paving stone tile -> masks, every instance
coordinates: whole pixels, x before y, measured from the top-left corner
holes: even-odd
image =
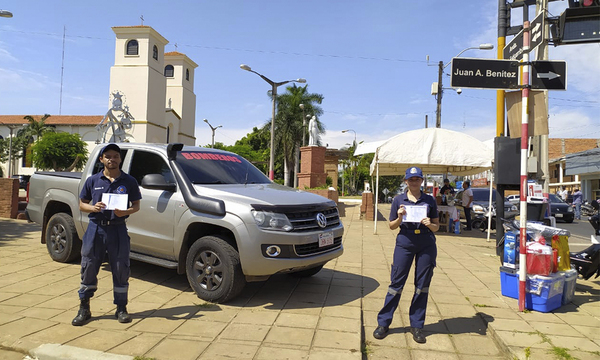
[[[478,355],[482,357],[502,355],[494,342],[490,337],[483,335],[457,334],[452,336],[452,340],[459,353],[464,354],[469,354]]]
[[[361,360],[362,356],[361,352],[353,349],[351,350],[344,350],[326,349],[314,348],[312,349],[308,358],[310,360]]]
[[[456,353],[450,352],[426,351],[424,350],[410,350],[410,359],[413,360],[459,360],[459,356]]]
[[[210,344],[206,350],[202,354],[198,359],[211,359],[209,360],[218,359],[230,358],[241,359],[254,359],[255,354],[259,351],[259,345],[252,345],[240,343],[222,343],[217,341]]]
[[[279,326],[272,327],[264,341],[265,344],[286,344],[304,346],[308,348],[312,342],[314,331],[311,329],[307,329],[287,327]]]
[[[562,335],[548,335],[548,337],[554,346],[560,347],[568,349],[573,349],[600,353],[600,346],[594,342],[586,338],[582,337],[577,337]]]
[[[359,319],[361,315],[361,309],[353,306],[345,305],[339,305],[341,306],[329,307],[323,308],[321,314],[322,317],[327,317],[331,316],[336,317],[342,317],[354,319]]]
[[[319,320],[319,316],[317,315],[304,314],[288,313],[281,313],[277,318],[274,324],[278,326],[291,327],[296,327],[310,329],[315,329]]]
[[[308,359],[309,355],[309,350],[302,350],[286,348],[280,348],[269,346],[261,346],[258,351],[254,359],[257,360],[271,360],[275,359],[288,360],[304,360]]]
[[[389,346],[377,346],[369,345],[369,352],[367,353],[369,359],[382,359],[386,360],[411,359],[411,357],[409,349]]]
[[[546,342],[536,333],[531,333],[519,332],[514,330],[510,331],[499,330],[495,332],[499,339],[508,347],[537,348],[548,349],[552,346]]]
[[[318,324],[318,329],[327,330],[349,332],[356,333],[360,333],[361,325],[360,319],[356,319],[337,317],[322,317]]]
[[[315,333],[314,338],[313,347],[327,348],[346,349],[354,350],[360,352],[360,348],[361,342],[360,332],[346,332],[323,330],[317,329]]]
[[[549,334],[569,336],[581,336],[581,334],[571,326],[567,324],[538,322],[539,321],[530,321],[529,323],[535,330],[540,332],[544,334]]]
[[[183,324],[186,320],[171,320],[166,322],[164,318],[156,317],[149,317],[141,320],[130,327],[131,330],[139,332],[148,332],[153,333],[168,334],[172,332],[177,328]]]
[[[96,350],[105,352],[119,345],[136,336],[137,333],[128,331],[104,330],[99,329],[67,342],[64,342],[68,345],[83,348]],[[70,325],[61,325],[60,326],[66,327]],[[72,325],[71,328],[75,328]]]
[[[249,341],[263,341],[270,328],[269,326],[249,324],[230,323],[220,334],[219,338]]]
[[[519,318],[520,319],[494,319],[494,321],[488,324],[495,330],[502,330],[506,331],[517,330],[520,332],[534,332],[535,330],[529,323]]]
[[[229,324],[224,322],[208,321],[201,320],[195,319],[191,319],[186,321],[180,326],[171,333],[174,335],[187,335],[200,337],[202,340],[211,341],[217,337],[225,328]]]
[[[153,348],[165,338],[165,336],[161,334],[140,333],[115,347],[110,349],[111,353],[134,356],[140,356],[147,353],[151,349]]]
[[[188,340],[172,339],[166,338],[143,356],[151,358],[156,358],[162,360],[196,360],[200,355],[210,344],[209,342],[195,340]]]

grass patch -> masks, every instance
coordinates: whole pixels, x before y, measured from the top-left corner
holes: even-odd
[[[362,343],[361,353],[365,356],[368,356],[373,353],[373,350],[371,346],[373,344],[369,341],[367,340]]]
[[[574,360],[577,358],[575,358],[568,353],[568,349],[554,346],[553,345],[552,352],[561,359],[566,360]]]
[[[483,304],[474,304],[475,307],[490,307],[489,305]]]
[[[202,308],[210,308],[214,306],[215,306],[215,304],[208,302],[204,302],[206,303],[196,304],[195,304],[197,307]]]
[[[531,353],[531,349],[532,348],[528,347],[523,351],[525,351],[525,355],[526,359],[530,359]]]
[[[156,360],[155,358],[151,358],[143,356],[136,356],[135,355],[134,360]]]
[[[465,296],[465,299],[470,302],[470,298]]]

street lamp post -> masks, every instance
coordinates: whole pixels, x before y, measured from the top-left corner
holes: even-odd
[[[215,133],[216,129],[220,128],[223,126],[221,125],[214,127],[211,125],[207,119],[204,119],[203,121],[208,124],[212,131],[212,143],[211,147],[214,148],[214,141]]]
[[[353,190],[355,190],[356,187],[355,182],[355,170],[354,161],[352,161],[351,168],[352,189]],[[354,130],[350,129],[345,129],[347,130],[342,130],[342,133],[353,132],[354,134],[354,141],[352,146],[354,147],[354,152],[356,149],[356,144],[357,146],[356,139],[356,133]]]
[[[438,66],[438,72],[437,95],[436,123],[436,128],[441,128],[441,110],[443,91],[443,87],[442,83],[443,79],[443,71],[451,62],[444,64],[443,61],[439,61]],[[457,55],[455,57],[459,56],[463,53],[468,50],[474,49],[487,50],[492,50],[495,45],[487,43],[486,44],[482,44],[477,47],[469,47],[463,50]],[[456,91],[460,94],[458,90]]]
[[[302,78],[280,82],[274,82],[268,78],[261,74],[251,69],[251,67],[245,64],[241,64],[240,67],[242,69],[256,74],[272,86],[272,117],[270,135],[271,136],[270,143],[270,149],[269,172],[269,178],[274,181],[274,129],[276,109],[276,104],[277,88],[280,86],[291,82],[306,83],[306,80]]]
[[[7,178],[10,178],[12,174],[12,162],[13,164],[12,157],[12,146],[13,130],[17,129],[18,128],[22,126],[20,125],[12,125],[1,123],[0,124],[5,125],[8,127],[10,132],[9,137],[9,142],[8,163],[8,167]]]

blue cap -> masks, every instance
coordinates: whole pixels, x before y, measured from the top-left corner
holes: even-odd
[[[107,145],[101,150],[100,155],[103,155],[106,151],[111,150],[112,150],[116,151],[120,153],[120,147],[117,145],[113,143]]]
[[[421,169],[417,167],[411,167],[407,169],[405,175],[405,179],[409,179],[415,177],[423,178],[423,174]]]

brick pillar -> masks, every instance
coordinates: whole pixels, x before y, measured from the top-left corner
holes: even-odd
[[[301,155],[301,169],[298,175],[298,188],[300,189],[320,187],[326,185],[325,160],[325,154],[326,148],[324,147],[312,146],[300,147]]]
[[[19,179],[14,179],[0,178],[0,217],[9,218],[13,219],[17,218],[18,209]]]
[[[375,195],[371,192],[363,192],[362,197],[361,209],[361,213],[365,213],[365,219],[368,220],[374,220],[374,208],[373,195]]]

